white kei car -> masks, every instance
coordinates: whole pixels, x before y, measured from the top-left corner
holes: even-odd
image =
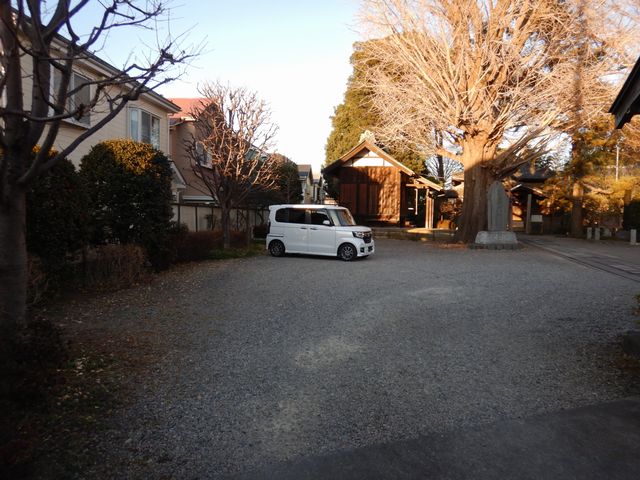
[[[371,229],[364,226],[357,226],[349,210],[343,207],[330,205],[300,204],[291,204],[287,205],[270,205],[269,224],[266,245],[271,255],[278,257],[291,253],[336,256],[345,261],[349,261],[359,257],[367,257],[376,251]]]

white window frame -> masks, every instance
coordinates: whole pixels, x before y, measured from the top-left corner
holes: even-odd
[[[77,81],[76,77],[80,77],[80,84],[83,82],[88,82],[86,86],[89,90],[89,96],[88,100],[91,101],[91,78],[85,74],[73,70],[69,82],[68,91],[75,89],[77,86]],[[81,127],[88,128],[91,126],[91,110],[90,110],[79,119],[72,117],[64,119],[64,121],[68,122]],[[59,74],[58,70],[51,66],[50,87],[50,94],[52,99],[57,92],[57,87],[55,79],[55,76]],[[67,98],[67,105],[64,110],[68,112],[76,108],[74,105],[71,109],[69,105],[81,91],[79,91]]]
[[[128,107],[127,122],[127,127],[128,137],[135,141],[147,143],[151,145],[156,149],[160,149],[161,123],[161,118],[158,116],[140,107]],[[148,141],[143,140],[142,120],[143,115],[149,115],[149,128]],[[132,120],[133,112],[136,112],[138,116],[137,123],[137,131],[133,132]],[[153,126],[154,120],[157,120],[157,136],[154,143]]]
[[[204,167],[211,168],[212,165],[211,158],[203,143],[200,141],[196,141],[195,145],[195,149],[197,158],[196,160],[198,164]]]

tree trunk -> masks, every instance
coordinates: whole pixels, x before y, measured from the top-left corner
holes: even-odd
[[[230,248],[230,207],[223,203],[220,204],[221,212],[221,224],[223,239],[223,249],[226,249]]]
[[[487,229],[488,219],[487,203],[489,186],[496,179],[487,165],[487,161],[494,160],[496,147],[487,143],[485,139],[481,137],[467,139],[463,144],[464,188],[464,195],[459,227],[455,235],[455,240],[464,243],[473,243],[478,232]]]
[[[436,155],[438,180],[444,185],[445,181],[444,160],[443,155]],[[435,143],[438,148],[443,148],[443,143],[442,134],[436,130],[435,133]]]
[[[0,344],[2,359],[15,338],[18,328],[24,325],[26,321],[27,277],[27,258],[25,232],[26,212],[26,194],[23,189],[14,187],[10,191],[5,200],[0,206]],[[10,188],[6,183],[4,188]]]
[[[247,248],[251,243],[252,237],[252,233],[251,216],[251,212],[249,208],[246,208],[245,213],[246,211],[246,234]]]
[[[582,206],[584,191],[583,187],[579,181],[575,181],[572,187],[571,203],[572,205],[570,230],[573,237],[579,238],[583,236],[583,208]]]
[[[438,180],[442,182],[444,184],[445,180],[444,165],[444,159],[442,155],[438,155],[436,156],[437,162],[437,170]]]
[[[464,171],[464,196],[459,228],[456,233],[455,239],[464,243],[470,243],[474,242],[478,232],[487,229],[488,216],[487,207],[487,195],[489,187],[495,179],[490,174],[488,169],[479,164]]]

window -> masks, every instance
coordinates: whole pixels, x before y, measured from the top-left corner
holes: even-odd
[[[306,223],[305,218],[305,210],[301,209],[295,209],[291,208],[290,210],[289,208],[289,223],[293,223],[304,224]]]
[[[310,214],[311,224],[316,225],[324,225],[323,221],[329,221],[329,223],[331,223],[328,215],[326,211],[322,210],[310,210]]]
[[[276,211],[275,221],[279,222],[286,223],[288,222],[288,210],[290,209],[283,208]]]
[[[204,144],[198,140],[195,145],[196,154],[197,158],[197,164],[207,167],[211,167],[211,159],[208,152],[205,148]]]
[[[90,79],[78,73],[73,72],[69,81],[68,91],[73,93],[68,96],[66,109],[67,113],[75,111],[82,106],[83,111],[81,116],[74,116],[71,120],[76,123],[87,126],[90,126],[90,111],[89,107],[91,102],[91,98]],[[54,68],[53,73],[52,97],[57,93],[61,80],[61,72]]]
[[[154,148],[159,148],[160,134],[160,118],[138,108],[129,108],[129,135],[133,140],[151,144]]]
[[[277,222],[288,223],[294,223],[305,224],[306,222],[305,218],[306,214],[305,209],[287,208],[277,210],[275,218]]]
[[[329,211],[335,225],[348,226],[354,226],[357,224],[353,218],[350,213],[347,209],[330,209]]]

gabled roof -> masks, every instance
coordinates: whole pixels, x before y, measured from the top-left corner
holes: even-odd
[[[94,70],[96,73],[108,76],[122,74],[123,71],[101,58],[96,54],[88,50],[82,50],[75,63],[80,66],[87,69]],[[141,96],[145,96],[145,98],[171,113],[178,112],[180,108],[170,100],[154,90],[148,89],[143,89]],[[53,48],[64,49],[71,42],[60,34],[55,34],[55,39],[52,43]],[[139,82],[132,80],[133,85],[139,85]]]
[[[322,169],[322,173],[330,173],[340,167],[345,163],[353,158],[361,152],[366,149],[376,154],[380,157],[398,168],[408,175],[413,176],[417,175],[415,172],[393,158],[392,156],[385,152],[378,146],[366,139],[365,139],[343,155],[337,160],[326,167]]]
[[[435,183],[422,176],[419,176],[414,179],[414,183],[424,185],[432,189],[439,191],[443,191],[445,189],[440,185]]]
[[[297,164],[298,172],[300,180],[304,180],[310,177],[313,179],[312,172],[312,166],[309,164]]]
[[[625,123],[629,122],[634,115],[640,112],[640,59],[639,57],[633,68],[609,110],[609,113],[613,114],[615,118],[615,124],[616,128],[622,128]]]
[[[180,108],[178,112],[170,116],[170,119],[174,125],[180,121],[186,121],[193,120],[191,112],[201,105],[201,102],[205,99],[201,98],[172,98],[169,100]]]

